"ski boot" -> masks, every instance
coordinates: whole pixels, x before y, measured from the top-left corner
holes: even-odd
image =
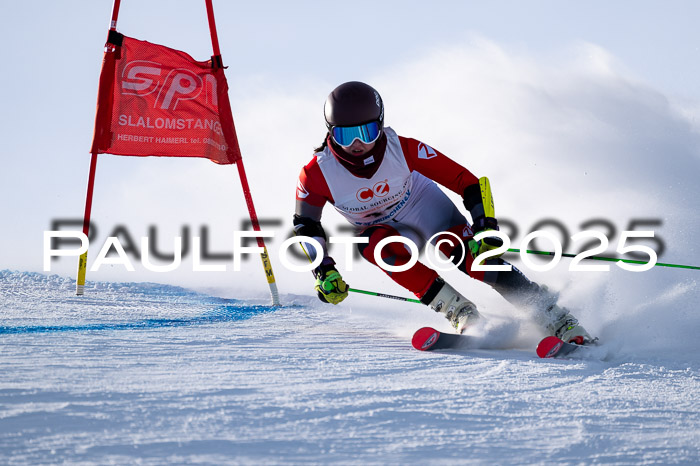
[[[472,324],[480,318],[476,305],[463,296],[452,287],[441,279],[437,279],[433,286],[440,287],[432,299],[426,303],[433,311],[443,313],[458,333],[463,333],[467,326]]]
[[[552,316],[553,320],[546,327],[550,334],[560,338],[563,342],[573,343],[581,345],[595,342],[597,339],[592,338],[582,326],[580,326],[578,320],[570,314],[568,310],[555,304],[550,307],[547,311]]]

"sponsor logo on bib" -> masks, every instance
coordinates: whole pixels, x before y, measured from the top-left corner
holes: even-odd
[[[361,202],[368,202],[375,197],[383,197],[390,193],[390,188],[387,179],[376,183],[372,188],[364,187],[359,189],[356,194],[356,198]]]

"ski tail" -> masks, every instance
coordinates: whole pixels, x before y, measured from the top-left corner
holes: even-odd
[[[437,330],[430,327],[423,327],[415,332],[412,339],[412,346],[416,349],[420,351],[427,351],[433,348],[440,338],[441,333]]]
[[[552,358],[556,356],[563,346],[564,342],[560,339],[555,336],[548,336],[541,341],[537,347],[536,351],[537,355],[541,358]]]
[[[459,334],[448,333],[444,333],[430,327],[423,327],[415,332],[412,340],[412,344],[414,348],[420,351],[429,351],[438,349],[457,348],[465,344],[468,338],[467,336]]]
[[[536,350],[537,354],[540,358],[557,358],[564,357],[575,351],[580,351],[589,352],[591,347],[587,345],[581,345],[572,343],[568,343],[555,336],[549,336],[542,339]]]

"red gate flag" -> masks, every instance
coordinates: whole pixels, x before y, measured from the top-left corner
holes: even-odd
[[[241,158],[228,97],[228,87],[223,69],[211,60],[200,62],[194,60],[186,53],[163,46],[127,37],[111,31],[108,43],[115,50],[106,52],[100,77],[94,139],[91,152],[134,156],[204,157],[220,164],[232,164]]]

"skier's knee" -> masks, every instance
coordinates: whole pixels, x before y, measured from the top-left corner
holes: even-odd
[[[379,242],[388,237],[401,235],[396,229],[388,225],[381,224],[370,227],[362,231],[358,236],[368,238],[368,243],[358,243],[357,247],[361,255],[371,263],[376,265],[376,262],[374,258],[374,252]],[[394,243],[391,243],[383,248],[383,256],[386,250],[391,255],[401,254],[406,250],[403,247],[397,248]]]

